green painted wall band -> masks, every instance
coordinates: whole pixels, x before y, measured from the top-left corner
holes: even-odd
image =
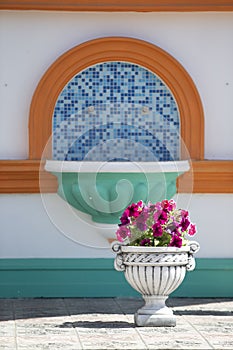
[[[126,297],[139,296],[139,294],[132,289],[126,281],[123,273],[115,271],[113,265],[113,259],[103,259],[0,259],[0,298],[35,297]],[[200,258],[196,260],[196,269],[192,272],[187,272],[184,282],[181,285],[171,296],[182,297],[233,297],[233,259],[216,259]]]

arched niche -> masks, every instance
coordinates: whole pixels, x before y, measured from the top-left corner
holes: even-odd
[[[108,37],[89,41],[75,47],[65,53],[56,60],[48,69],[38,84],[31,103],[29,122],[29,159],[41,159],[42,154],[47,143],[52,134],[52,119],[55,105],[58,97],[64,87],[70,80],[75,75],[90,66],[101,62],[116,61],[122,61],[134,63],[142,66],[153,72],[161,78],[169,88],[173,94],[179,109],[181,129],[181,136],[192,160],[199,160],[203,159],[204,147],[204,120],[202,104],[197,90],[190,76],[180,63],[172,56],[157,46],[141,40],[124,37]],[[181,159],[184,155],[185,151],[181,149]]]

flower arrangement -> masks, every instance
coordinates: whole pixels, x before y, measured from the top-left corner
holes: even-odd
[[[176,208],[176,204],[175,201],[166,199],[155,204],[149,203],[147,205],[141,201],[131,204],[123,213],[120,219],[121,222],[117,231],[116,232],[117,240],[126,244],[126,245],[141,246],[174,247],[181,247],[187,245],[188,241],[185,235],[193,236],[196,232],[196,225],[190,222],[188,211]]]

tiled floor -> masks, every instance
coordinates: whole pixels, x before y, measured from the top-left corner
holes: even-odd
[[[78,298],[76,299],[0,299],[0,349],[17,350],[45,350],[50,349],[54,350],[103,349],[219,349],[233,349],[233,299],[198,299],[176,298],[168,300],[168,304],[174,311],[177,317],[177,327],[134,327],[133,314],[142,304],[141,299],[119,299],[112,298],[88,299]]]

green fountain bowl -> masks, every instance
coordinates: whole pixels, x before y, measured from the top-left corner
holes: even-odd
[[[184,160],[180,161],[156,162],[106,162],[64,161],[46,160],[45,169],[55,175],[58,180],[58,194],[73,207],[84,213],[91,215],[93,221],[98,223],[113,224],[117,224],[122,213],[128,205],[139,200],[155,202],[172,198],[177,191],[176,184],[177,177],[190,169],[189,161]]]

